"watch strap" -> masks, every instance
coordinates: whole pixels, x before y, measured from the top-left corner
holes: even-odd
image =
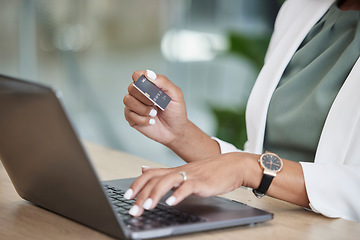
[[[274,177],[274,176],[267,174],[263,174],[263,176],[260,184],[258,188],[257,189],[253,189],[253,193],[259,198],[263,197],[266,193]]]

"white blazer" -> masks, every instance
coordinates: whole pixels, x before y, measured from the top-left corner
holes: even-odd
[[[360,60],[358,59],[332,105],[324,126],[317,149],[314,163],[301,163],[304,175],[307,192],[312,210],[329,217],[337,217],[360,222],[360,88]],[[264,66],[259,74],[248,101],[246,113],[248,140],[245,146],[245,151],[259,154],[263,153],[263,144],[268,106],[273,93],[288,63],[309,31],[326,12],[336,0],[287,0],[281,8],[276,21],[274,30],[267,53]],[[234,146],[218,140],[222,153],[238,151]]]

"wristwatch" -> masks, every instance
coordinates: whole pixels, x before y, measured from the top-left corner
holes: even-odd
[[[253,193],[254,193],[256,197],[260,198],[264,196],[266,193],[273,179],[276,175],[279,171],[280,172],[283,166],[283,163],[279,156],[273,153],[265,153],[263,154],[262,154],[258,161],[260,165],[260,166],[263,170],[263,176],[260,184],[258,188],[257,189],[253,189]]]

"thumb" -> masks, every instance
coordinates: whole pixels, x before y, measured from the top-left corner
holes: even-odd
[[[145,75],[147,79],[151,81],[152,82],[163,91],[173,99],[171,100],[177,101],[181,101],[183,100],[183,96],[182,92],[179,87],[178,87],[167,78],[166,76],[157,74],[154,71],[150,70],[143,71],[135,71],[132,77],[134,82],[142,75]]]

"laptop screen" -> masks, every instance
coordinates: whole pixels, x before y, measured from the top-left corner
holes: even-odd
[[[0,76],[0,157],[19,195],[23,198],[35,204],[89,226],[119,237],[119,224],[105,195],[102,187],[80,143],[65,113],[61,104],[54,93],[50,88],[34,83],[19,80],[4,76]]]

